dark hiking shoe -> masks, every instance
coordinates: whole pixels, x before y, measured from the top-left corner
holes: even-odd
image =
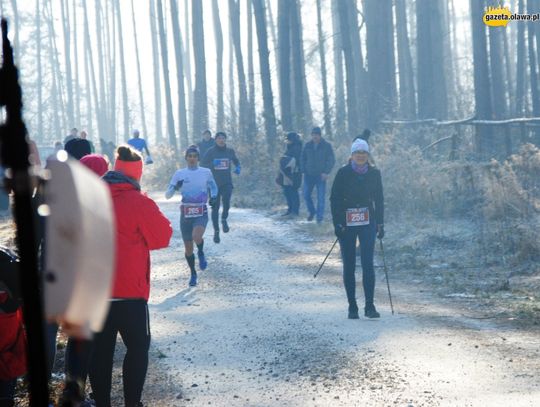
[[[219,229],[214,231],[214,235],[213,239],[214,243],[220,243]]]
[[[78,404],[80,402],[84,400],[83,394],[79,385],[76,381],[69,380],[66,384],[61,397],[60,406],[70,406],[74,404]]]
[[[230,229],[229,226],[227,222],[227,220],[222,220],[222,228],[224,233],[228,233]]]
[[[288,211],[286,212],[281,215],[282,217],[286,217],[292,215],[292,213]]]
[[[373,305],[372,307],[366,307],[364,313],[365,317],[370,318],[380,318],[380,314]]]
[[[348,312],[348,319],[359,319],[358,307],[355,303],[354,305],[349,305]]]
[[[309,214],[307,218],[307,221],[313,221],[313,220],[315,216],[315,214]]]
[[[191,287],[195,287],[197,284],[197,274],[192,274],[189,281],[189,286]]]

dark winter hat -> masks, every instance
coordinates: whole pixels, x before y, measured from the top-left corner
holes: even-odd
[[[191,153],[195,153],[199,156],[200,156],[200,152],[198,146],[196,145],[191,145],[186,149],[185,154],[185,158],[187,158],[187,155]]]
[[[85,139],[79,138],[74,138],[65,143],[64,150],[72,157],[79,160],[86,155],[91,154],[91,147],[89,141]]]
[[[202,133],[202,135],[209,134],[211,136],[212,134],[210,130],[208,129],[204,130]]]
[[[222,137],[226,139],[227,137],[226,133],[224,132],[220,132],[222,131],[218,132],[215,134],[215,138]]]
[[[311,132],[312,135],[315,134],[321,135],[322,133],[321,128],[319,127],[313,127],[312,131]]]
[[[299,140],[299,135],[297,133],[293,132],[289,132],[286,136],[286,140],[289,141],[295,142],[295,141]]]

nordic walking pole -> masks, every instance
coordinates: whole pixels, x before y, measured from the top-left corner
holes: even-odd
[[[314,278],[316,278],[319,273],[324,265],[327,259],[333,250],[335,246],[339,239],[340,238],[336,238],[336,239],[327,255],[326,256],[323,261],[316,273],[314,274]]]
[[[386,279],[389,297],[391,308],[392,315],[394,315],[394,311],[393,307],[392,298],[391,294],[387,268],[385,258],[384,249],[382,239],[379,239],[380,243],[380,246],[382,254],[384,270]]]

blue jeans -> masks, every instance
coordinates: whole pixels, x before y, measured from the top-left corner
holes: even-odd
[[[299,215],[300,200],[298,190],[299,189],[292,186],[283,186],[283,190],[287,203],[288,207],[287,212],[293,215]]]
[[[316,215],[317,222],[322,222],[324,215],[325,203],[326,181],[322,180],[321,175],[312,175],[304,174],[304,198],[306,202],[307,209],[310,215]],[[314,204],[312,198],[312,192],[315,186],[317,190],[317,209],[315,209]]]
[[[374,302],[375,277],[374,266],[373,262],[376,236],[376,227],[374,223],[369,225],[361,226],[347,227],[345,232],[339,239],[340,246],[343,265],[343,278],[349,306],[353,308],[356,306],[356,281],[355,277],[356,261],[356,243],[357,237],[360,242],[363,287],[365,296],[365,304],[368,308],[373,306]]]

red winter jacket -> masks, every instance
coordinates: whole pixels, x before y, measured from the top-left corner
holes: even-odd
[[[23,375],[26,371],[26,335],[23,326],[22,313],[20,309],[16,313],[0,313],[0,380],[10,380]]]
[[[150,289],[150,250],[168,247],[172,232],[172,228],[170,222],[159,209],[155,202],[136,188],[132,183],[109,183],[111,192],[116,220],[116,261],[114,283],[112,298],[142,298],[148,301]]]

